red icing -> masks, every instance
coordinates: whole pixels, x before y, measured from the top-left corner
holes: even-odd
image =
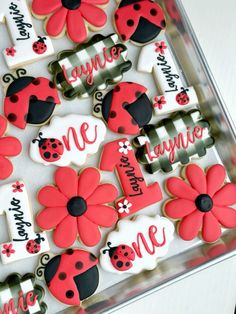
[[[235,210],[229,206],[236,204],[236,185],[232,183],[224,183],[226,176],[225,168],[219,164],[214,165],[207,170],[205,175],[204,171],[196,164],[191,164],[186,167],[186,176],[187,182],[179,178],[169,178],[166,183],[167,189],[175,199],[171,200],[165,204],[164,210],[167,216],[173,219],[180,220],[178,232],[181,238],[185,240],[193,240],[201,230],[203,240],[207,242],[216,242],[221,236],[221,227],[228,228],[236,228],[236,210]],[[197,202],[197,198],[203,195],[211,199],[212,205],[210,209],[204,210],[201,208]]]
[[[20,142],[17,138],[9,136],[5,137],[4,136],[5,133],[7,128],[7,121],[4,117],[0,115],[0,180],[3,180],[7,178],[12,174],[13,170],[13,166],[11,162],[7,157],[16,156],[20,154],[22,149],[22,146]]]
[[[28,312],[30,308],[31,307],[32,307],[36,304],[38,295],[37,297],[32,291],[27,293],[25,296],[24,296],[22,291],[19,292],[19,297],[16,305],[15,302],[13,298],[12,298],[8,301],[9,302],[4,304],[2,309],[0,309],[0,314],[19,314],[23,312]]]
[[[135,255],[134,250],[130,247],[124,244],[120,244],[118,247],[114,248],[110,246],[111,244],[109,241],[107,244],[109,248],[109,249],[104,250],[103,253],[104,255],[108,250],[111,261],[111,262],[114,267],[115,268],[120,271],[125,271],[129,269],[133,266],[132,261],[136,260],[135,259]],[[121,264],[122,266],[119,265]],[[112,249],[112,253],[111,251]]]
[[[157,182],[149,186],[147,186],[144,180],[143,175],[138,164],[135,156],[133,152],[127,139],[123,138],[109,143],[104,146],[103,151],[101,157],[100,165],[100,169],[104,171],[112,171],[116,169],[124,194],[124,196],[116,202],[116,208],[119,210],[121,209],[119,204],[125,204],[127,208],[123,212],[119,211],[119,217],[122,218],[130,215],[144,208],[161,200],[162,198],[162,194],[159,186]],[[121,147],[122,143],[130,149],[123,148]]]
[[[116,187],[111,184],[99,184],[100,180],[100,176],[99,171],[95,168],[87,168],[78,175],[72,168],[66,167],[56,169],[55,176],[56,187],[50,186],[46,186],[39,191],[38,198],[39,202],[45,207],[37,216],[36,221],[41,228],[47,230],[55,229],[53,237],[55,244],[60,247],[65,248],[70,247],[74,242],[78,234],[82,242],[88,246],[95,246],[100,241],[101,235],[98,226],[107,227],[113,226],[117,220],[117,214],[113,207],[106,205],[106,204],[114,201],[118,194]],[[82,213],[79,207],[72,207],[76,213],[71,213],[71,200],[76,197],[83,198],[82,204],[87,204]]]
[[[130,39],[130,38],[135,32],[138,26],[141,17],[147,20],[151,23],[163,29],[164,29],[163,21],[166,21],[161,7],[157,3],[147,0],[141,0],[119,8],[115,12],[115,24],[118,32],[123,40],[126,41]],[[139,5],[139,10],[136,10],[134,7],[135,3]],[[154,9],[155,14],[152,13]],[[133,21],[130,24],[129,21]]]
[[[46,30],[48,35],[56,37],[60,35],[66,27],[69,38],[76,43],[80,43],[85,41],[88,37],[87,22],[93,28],[101,28],[106,25],[107,17],[105,13],[99,6],[107,4],[110,0],[81,0],[80,6],[74,10],[64,7],[61,0],[55,0],[45,1],[37,0],[33,0],[32,6],[32,10],[34,14],[45,17],[49,17],[46,22]]]

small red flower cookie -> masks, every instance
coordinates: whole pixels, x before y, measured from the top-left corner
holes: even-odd
[[[220,238],[222,232],[221,227],[229,229],[230,228],[236,228],[236,210],[235,210],[229,206],[236,204],[236,184],[230,183],[225,183],[226,173],[224,166],[217,164],[210,167],[205,173],[197,164],[190,164],[185,169],[185,171],[187,182],[180,178],[176,177],[169,178],[166,182],[166,186],[169,193],[176,197],[165,204],[164,211],[167,216],[173,219],[180,220],[178,231],[181,238],[186,241],[193,240],[201,230],[202,239],[207,242],[215,242]]]
[[[75,241],[78,234],[82,243],[88,246],[94,246],[99,243],[101,236],[98,225],[107,228],[112,226],[116,223],[118,216],[114,208],[106,204],[114,201],[119,194],[115,186],[111,184],[100,184],[100,174],[97,168],[86,168],[78,175],[74,169],[67,167],[63,167],[56,170],[55,177],[56,187],[52,186],[45,186],[39,191],[38,200],[45,207],[38,215],[36,219],[37,223],[42,229],[47,230],[55,229],[53,237],[55,243],[58,247],[65,248],[70,247]]]
[[[22,149],[22,146],[20,142],[17,138],[9,136],[4,137],[4,135],[7,129],[7,121],[4,117],[0,115],[0,180],[3,180],[7,178],[12,174],[13,170],[13,166],[11,162],[7,157],[9,157],[16,156],[20,154]]]
[[[107,21],[106,13],[101,9],[110,2],[107,0],[53,0],[47,1],[37,0],[33,0],[32,5],[32,11],[35,16],[39,18],[46,18],[45,28],[48,35],[54,37],[59,37],[64,34],[66,30],[69,38],[76,43],[81,43],[87,40],[88,36],[88,29],[93,31],[97,31],[104,27]]]

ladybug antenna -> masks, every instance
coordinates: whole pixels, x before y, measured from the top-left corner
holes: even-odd
[[[17,78],[21,78],[20,77],[25,75],[27,72],[25,69],[21,68],[19,69],[17,69],[16,72]]]
[[[38,142],[40,143],[42,139],[43,141],[42,135],[44,134],[41,132],[39,132],[39,139],[35,138],[37,139],[32,140],[32,142],[34,145],[37,141]]]
[[[44,42],[46,39],[46,37],[38,36],[40,42]]]
[[[107,245],[110,249],[111,248],[111,244],[113,243],[109,242],[108,241]]]
[[[108,242],[107,245],[109,249],[106,249],[101,252],[104,254],[106,254],[106,252],[110,252],[110,250],[112,247],[111,246],[111,242]]]
[[[36,243],[39,244],[43,241],[45,241],[45,238],[41,237],[40,234],[36,234],[37,238],[35,240]]]
[[[5,74],[2,78],[2,81],[5,83],[10,83],[12,80],[12,82],[16,80],[16,78],[10,73]]]
[[[187,88],[182,87],[181,90],[185,93],[189,91],[189,89]]]

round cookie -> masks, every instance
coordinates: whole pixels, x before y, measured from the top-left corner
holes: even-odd
[[[70,40],[76,43],[81,43],[86,41],[90,30],[94,32],[98,31],[104,27],[107,21],[107,14],[102,10],[109,2],[109,0],[61,0],[53,0],[49,1],[33,0],[32,5],[32,12],[36,18],[45,19],[45,30],[48,35],[55,38],[61,38],[67,31],[67,35]]]
[[[166,180],[166,189],[174,198],[166,202],[163,209],[166,216],[172,219],[180,221],[178,227],[178,232],[181,238],[186,241],[190,241],[197,237],[200,231],[203,241],[211,243],[217,241],[221,236],[222,232],[221,228],[229,229],[236,228],[236,210],[230,207],[236,204],[236,185],[232,183],[225,183],[226,173],[224,166],[217,164],[210,167],[205,173],[202,168],[195,164],[190,164],[185,169],[186,181],[178,177],[172,177]]]
[[[117,31],[120,37],[124,42],[130,40],[134,43],[138,45],[144,45],[150,42],[158,36],[161,31],[165,29],[166,26],[165,17],[162,9],[156,2],[147,0],[121,0],[114,14],[114,23]]]
[[[66,167],[62,168],[58,168],[55,173],[55,182],[56,186],[45,186],[39,191],[38,198],[39,203],[45,207],[36,217],[36,221],[40,228],[44,230],[50,230],[54,229],[53,240],[58,247],[67,248],[74,244],[78,234],[82,243],[87,246],[95,246],[100,242],[101,236],[99,226],[106,228],[111,227],[116,223],[118,216],[114,208],[108,205],[116,199],[118,192],[114,185],[106,183],[100,185],[100,174],[97,168],[85,168],[79,175],[71,168]]]

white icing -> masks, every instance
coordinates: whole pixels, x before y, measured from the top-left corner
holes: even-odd
[[[154,110],[157,115],[166,114],[179,110],[187,109],[198,104],[198,98],[194,88],[192,87],[187,87],[183,84],[180,73],[176,65],[174,57],[167,41],[158,41],[145,46],[142,48],[139,59],[137,69],[142,72],[153,73],[154,78],[159,89],[162,95],[158,95],[153,98],[153,106],[156,102],[156,98],[160,99],[163,96],[166,103],[160,108],[158,106],[154,106]],[[184,105],[181,105],[177,102],[176,97],[181,91],[181,89],[186,87],[188,96],[190,100],[188,104]],[[162,52],[156,52],[157,46],[157,45],[163,42],[166,47]]]
[[[8,226],[10,237],[10,242],[0,244],[0,253],[3,264],[7,264],[13,262],[26,258],[41,254],[49,250],[49,246],[46,234],[45,232],[39,233],[34,233],[34,228],[33,217],[32,217],[26,188],[23,181],[17,181],[4,185],[0,187],[0,215],[6,214],[6,218]],[[45,240],[40,242],[40,252],[32,254],[27,251],[26,246],[29,240],[33,240],[37,239],[38,234]],[[11,250],[15,250],[8,257],[5,251],[6,250],[6,246],[11,246]],[[21,191],[13,191],[17,189],[13,186],[20,184],[21,186]]]
[[[32,47],[34,42],[37,42],[39,38],[35,31],[33,24],[32,17],[29,10],[26,0],[2,0],[0,3],[0,23],[4,23],[6,21],[13,43],[13,47],[16,51],[14,56],[7,55],[6,51],[7,47],[4,49],[3,54],[7,64],[9,68],[15,68],[43,58],[52,55],[54,51],[51,41],[49,37],[45,36],[45,43],[48,49],[42,54],[38,54],[34,51]],[[12,48],[11,46],[8,48]]]
[[[105,137],[106,133],[106,128],[104,123],[100,120],[94,117],[87,115],[76,115],[72,114],[67,116],[62,117],[56,116],[51,119],[50,125],[42,127],[39,132],[43,133],[42,138],[55,138],[59,140],[63,143],[64,148],[64,152],[60,159],[56,161],[50,162],[43,159],[40,154],[38,142],[35,143],[31,142],[30,149],[30,155],[32,159],[36,162],[41,163],[47,166],[49,165],[66,166],[70,165],[72,163],[78,166],[83,165],[86,161],[87,155],[94,154],[98,151],[100,145],[103,141]],[[87,123],[89,127],[86,133],[87,138],[92,141],[95,137],[95,127],[97,130],[97,140],[93,144],[85,143],[85,149],[81,151],[78,149],[71,133],[69,137],[70,141],[70,151],[66,147],[65,142],[63,139],[64,136],[68,137],[68,131],[70,127],[75,129],[79,144],[82,146],[83,144],[81,133],[81,126],[85,123]]]
[[[143,244],[140,240],[141,245],[140,245],[142,257],[139,257],[135,252],[135,259],[136,260],[132,261],[133,266],[129,269],[125,271],[120,271],[115,268],[112,264],[108,252],[102,252],[109,248],[107,247],[102,248],[100,252],[100,263],[101,267],[105,270],[113,273],[120,274],[129,273],[136,274],[144,270],[150,270],[154,269],[157,265],[158,259],[166,255],[168,251],[169,245],[174,238],[174,226],[172,222],[166,218],[160,217],[159,215],[152,217],[141,215],[137,216],[135,220],[120,220],[117,225],[117,230],[111,232],[108,236],[106,243],[111,242],[111,247],[117,247],[120,245],[126,245],[134,250],[133,242],[137,243],[137,237],[138,233],[142,233],[149,247],[152,248],[152,244],[149,235],[149,227],[154,226],[158,229],[155,237],[158,243],[163,243],[163,228],[165,229],[166,243],[161,247],[155,247],[155,253],[152,255],[148,253]]]

